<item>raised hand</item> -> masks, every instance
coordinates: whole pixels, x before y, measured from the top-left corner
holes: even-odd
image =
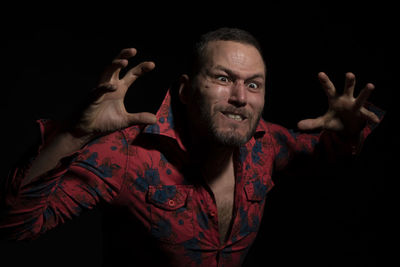
[[[298,128],[301,130],[313,130],[318,129],[336,131],[350,137],[357,137],[364,126],[366,121],[379,122],[379,118],[372,112],[363,107],[374,88],[373,84],[369,83],[364,87],[356,98],[354,97],[355,81],[355,74],[348,72],[345,77],[345,84],[343,94],[339,95],[333,83],[325,73],[321,72],[317,75],[320,82],[327,95],[329,107],[327,112],[323,115],[317,118],[298,121]]]
[[[111,132],[128,126],[134,124],[152,124],[156,122],[155,115],[147,112],[139,113],[128,113],[124,105],[124,98],[128,89],[136,79],[145,73],[152,70],[156,65],[152,62],[143,62],[132,68],[120,79],[120,71],[128,65],[128,59],[136,55],[137,51],[133,48],[128,48],[122,50],[118,56],[113,60],[111,65],[106,69],[100,78],[98,85],[92,93],[88,102],[84,110],[80,114],[73,125],[74,131],[82,135],[93,135]]]

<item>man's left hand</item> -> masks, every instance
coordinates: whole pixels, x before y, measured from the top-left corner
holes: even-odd
[[[355,75],[351,72],[346,73],[345,84],[343,94],[339,95],[334,85],[329,78],[324,72],[319,72],[318,77],[320,82],[327,95],[329,107],[327,112],[323,115],[314,119],[307,119],[299,121],[297,126],[301,130],[314,130],[318,129],[334,131],[342,134],[347,137],[358,137],[361,131],[365,125],[366,121],[371,121],[377,123],[380,121],[377,115],[365,108],[364,105],[366,101],[375,87],[373,84],[369,83],[364,87],[356,98],[354,97],[355,81]]]

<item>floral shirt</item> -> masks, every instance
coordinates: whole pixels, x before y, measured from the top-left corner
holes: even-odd
[[[29,170],[29,163],[15,169],[5,181],[5,202],[0,223],[0,234],[13,239],[33,239],[59,224],[78,216],[82,212],[98,205],[106,206],[109,216],[104,225],[111,225],[106,241],[110,251],[105,258],[105,262],[117,267],[119,263],[126,265],[199,266],[240,266],[257,234],[263,214],[267,194],[274,186],[272,175],[274,170],[282,169],[298,154],[325,154],[334,157],[355,153],[358,148],[348,143],[344,143],[333,133],[308,134],[296,133],[277,125],[261,120],[253,137],[244,145],[237,148],[234,155],[235,185],[233,215],[231,225],[226,242],[220,243],[218,227],[218,215],[215,199],[201,178],[199,170],[191,164],[188,152],[182,141],[171,107],[171,98],[169,90],[157,114],[158,124],[146,126],[132,126],[112,133],[94,140],[72,155],[61,160],[58,166],[27,185],[20,187],[21,181]],[[46,143],[47,136],[51,133],[52,121],[39,120],[42,134],[42,145]],[[362,133],[364,139],[370,132],[374,125],[367,124]]]

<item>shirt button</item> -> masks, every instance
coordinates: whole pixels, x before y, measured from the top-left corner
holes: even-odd
[[[168,205],[172,207],[173,206],[175,205],[175,201],[171,199],[168,201]]]
[[[217,214],[213,211],[211,211],[210,214],[211,217],[215,217],[216,215]]]

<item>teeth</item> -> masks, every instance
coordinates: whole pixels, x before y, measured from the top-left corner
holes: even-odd
[[[241,116],[240,115],[232,114],[227,114],[228,117],[237,121],[242,121],[243,120]]]

